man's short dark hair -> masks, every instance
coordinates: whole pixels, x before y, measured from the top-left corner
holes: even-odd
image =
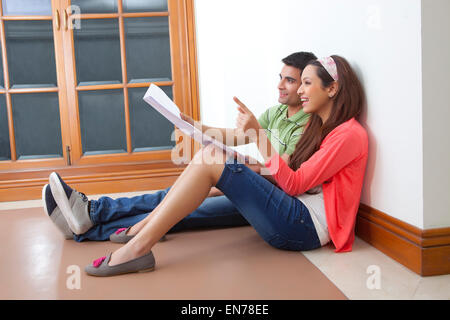
[[[316,60],[317,58],[313,53],[309,52],[298,52],[291,54],[283,59],[282,58],[282,62],[286,65],[294,67],[300,70],[301,71],[304,69],[308,62],[312,60]]]

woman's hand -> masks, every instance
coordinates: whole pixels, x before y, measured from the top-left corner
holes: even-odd
[[[252,112],[236,97],[233,97],[234,101],[238,104],[238,109],[239,113],[236,122],[236,127],[244,134],[251,140],[249,141],[255,142],[259,133],[261,127],[258,121]]]

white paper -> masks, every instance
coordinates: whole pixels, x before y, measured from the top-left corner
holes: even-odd
[[[197,128],[182,119],[180,115],[180,110],[176,104],[164,93],[164,91],[154,84],[151,84],[143,99],[177,127],[184,133],[188,135],[204,145],[212,144],[226,152],[229,156],[236,154],[239,160],[243,161],[245,157],[237,151],[217,140],[203,133]]]

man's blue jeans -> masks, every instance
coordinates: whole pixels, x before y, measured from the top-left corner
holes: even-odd
[[[207,198],[197,209],[174,226],[169,232],[204,226],[236,226],[250,223],[265,241],[276,248],[296,251],[305,250],[310,250],[320,247],[320,242],[308,209],[299,199],[290,196],[260,175],[235,160],[231,160],[226,163],[216,187],[222,191],[225,196]],[[156,193],[130,198],[120,198],[115,200],[105,197],[91,203],[91,218],[96,225],[84,234],[75,237],[76,242],[87,239],[94,240],[107,240],[110,234],[119,228],[133,225],[147,216],[162,200],[167,193],[168,189]]]
[[[157,207],[169,191],[170,187],[152,194],[146,194],[129,198],[122,198],[114,199],[107,197],[102,197],[97,200],[91,200],[90,216],[94,226],[85,233],[81,235],[75,235],[74,239],[79,242],[86,240],[109,240],[109,236],[118,229],[121,228],[132,226],[142,220]],[[169,232],[179,231],[204,227],[227,227],[248,225],[248,223],[236,209],[230,200],[225,196],[214,197],[206,198],[200,206],[196,210],[176,224]]]

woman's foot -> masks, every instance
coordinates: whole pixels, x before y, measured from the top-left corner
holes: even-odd
[[[143,220],[129,228],[126,234],[128,236],[134,236],[145,226],[146,222],[147,221]]]
[[[85,268],[86,273],[92,276],[106,277],[129,273],[140,272],[144,272],[153,271],[155,266],[155,260],[152,251],[139,257],[135,259],[129,260],[122,263],[112,265],[111,262],[112,254],[98,259],[96,260]]]
[[[132,260],[136,259],[144,255],[145,255],[146,252],[142,250],[137,250],[133,248],[136,246],[129,247],[131,246],[124,246],[112,253],[110,260],[108,264],[109,266],[113,266],[125,263]]]
[[[111,242],[118,243],[128,243],[138,232],[134,234],[130,234],[130,231],[132,227],[127,227],[129,228],[120,228],[116,230],[113,234],[111,234],[109,238]],[[166,236],[165,235],[158,241],[162,242],[167,240]]]
[[[111,242],[118,243],[126,243],[131,240],[134,236],[135,235],[129,235],[127,231],[132,227],[128,227],[130,228],[120,228],[110,235],[109,239]]]

